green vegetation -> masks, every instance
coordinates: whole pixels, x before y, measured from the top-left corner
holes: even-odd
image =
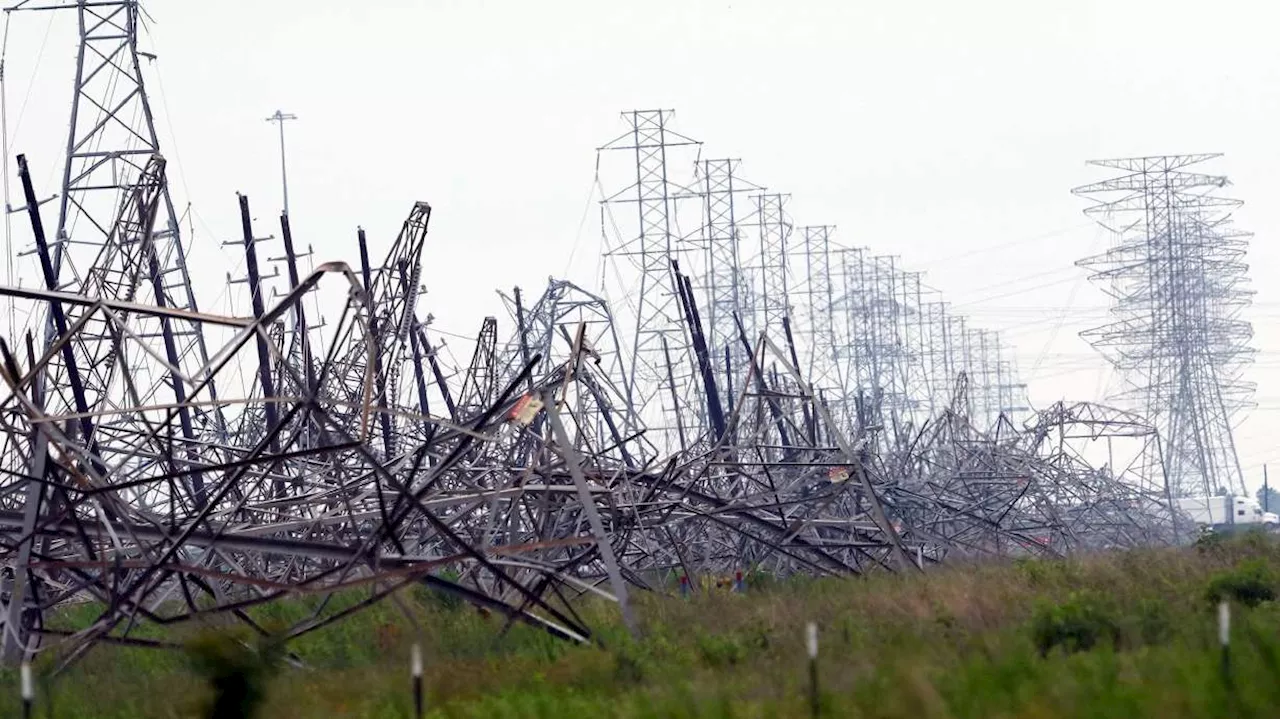
[[[253,639],[235,632],[209,632],[198,636],[188,643],[188,654],[192,661],[192,669],[207,682],[209,693],[203,714],[213,719],[246,719],[257,715],[262,707],[269,681],[278,669],[285,650],[282,643],[275,639],[258,637]]]
[[[1251,559],[1241,563],[1238,567],[1219,573],[1211,579],[1206,593],[1209,600],[1214,603],[1226,600],[1237,602],[1253,608],[1264,602],[1275,601],[1277,578],[1268,564],[1260,559]]]
[[[1032,621],[1031,630],[1033,639],[1042,658],[1055,648],[1060,647],[1069,653],[1088,651],[1104,643],[1113,648],[1119,645],[1121,631],[1113,609],[1108,607],[1101,596],[1093,592],[1074,592],[1064,601],[1041,600]]]
[[[399,599],[421,626],[417,628],[394,602],[385,602],[290,645],[305,667],[277,666],[271,646],[172,636],[200,649],[185,653],[101,646],[56,683],[44,683],[36,716],[145,718],[210,716],[217,684],[225,703],[251,699],[260,688],[265,694],[259,717],[409,717],[411,710],[409,646],[419,636],[425,652],[429,715],[436,717],[808,717],[803,626],[809,619],[819,623],[823,713],[829,717],[1028,717],[1271,717],[1280,709],[1280,606],[1273,600],[1280,583],[1280,546],[1267,537],[1244,536],[1203,542],[1195,548],[1114,554],[1067,561],[1023,561],[947,567],[924,575],[788,581],[750,589],[746,595],[707,591],[690,599],[638,596],[643,638],[632,641],[606,605],[585,608],[601,645],[575,648],[522,626],[499,638],[502,621],[423,590],[406,593]],[[1214,602],[1233,601],[1232,682],[1221,677]],[[263,621],[280,621],[304,615],[310,598],[263,610]],[[0,716],[17,716],[16,691],[0,690]],[[0,673],[0,687],[16,687],[16,672]],[[88,612],[69,612],[64,621],[84,620]]]

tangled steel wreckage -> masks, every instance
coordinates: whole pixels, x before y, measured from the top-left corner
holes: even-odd
[[[1047,555],[1178,541],[1187,531],[1173,511],[1158,428],[1135,414],[1091,403],[1061,403],[1031,414],[997,333],[971,327],[894,257],[837,245],[832,226],[793,227],[782,195],[742,180],[738,160],[702,160],[698,143],[671,130],[669,110],[625,112],[626,132],[598,151],[632,178],[601,200],[606,258],[633,289],[624,297],[553,278],[539,296],[501,294],[509,316],[482,322],[469,363],[448,362],[420,300],[432,207],[416,202],[381,261],[361,230],[353,261],[308,265],[282,214],[278,239],[258,236],[245,196],[239,199],[246,276],[232,280],[251,298],[251,316],[219,316],[198,309],[139,63],[137,2],[104,0],[64,6],[79,16],[80,46],[64,178],[57,216],[41,209],[23,156],[16,161],[39,281],[0,290],[30,320],[1,340],[0,633],[8,662],[56,648],[68,663],[99,642],[162,645],[139,636],[137,627],[230,616],[257,628],[247,609],[290,596],[313,595],[313,613],[286,629],[291,638],[327,625],[413,584],[422,584],[573,642],[592,637],[574,605],[588,594],[614,601],[630,627],[629,591],[669,591],[674,580],[758,571],[777,575],[915,571],[956,557]],[[70,630],[45,621],[72,601],[94,607],[91,621]],[[337,320],[319,321],[315,294],[346,298]],[[1175,162],[1142,171],[1182,188]],[[1190,460],[1178,465],[1185,476],[1206,474]],[[359,602],[328,602],[338,592],[357,593]],[[1150,191],[1127,202],[1155,202]]]

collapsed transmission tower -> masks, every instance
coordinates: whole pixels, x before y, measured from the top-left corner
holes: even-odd
[[[1241,371],[1253,355],[1248,345],[1253,329],[1240,315],[1250,301],[1244,259],[1248,235],[1231,227],[1231,211],[1242,203],[1213,193],[1228,184],[1227,177],[1189,172],[1185,168],[1220,156],[1212,153],[1093,161],[1089,164],[1120,170],[1123,175],[1073,189],[1074,194],[1092,197],[1097,203],[1085,211],[1116,236],[1108,252],[1079,261],[1113,298],[1113,322],[1083,333],[1124,375],[1129,387],[1123,394],[1139,402],[1159,432],[1168,484],[1175,496],[1192,496],[1221,491],[1242,492],[1245,488],[1233,438],[1233,418],[1250,403],[1253,386],[1240,380]]]
[[[55,237],[47,238],[38,217],[40,202],[27,186],[25,211],[33,218],[33,234],[43,288],[50,291],[72,291],[106,300],[141,302],[168,310],[193,312],[197,310],[151,110],[144,85],[137,42],[139,10],[136,0],[109,1],[44,7],[21,2],[11,10],[76,9],[79,37],[75,81]],[[125,414],[111,421],[95,420],[91,414],[111,403],[130,368],[112,343],[120,340],[108,319],[74,306],[64,309],[55,303],[43,317],[43,343],[52,349],[58,337],[77,327],[77,340],[63,345],[38,382],[36,394],[49,411],[75,411],[81,415],[73,434],[94,451],[95,459],[86,463],[94,473],[106,469],[99,455],[136,448],[127,437],[150,421],[140,413]],[[199,437],[204,432],[223,433],[226,425],[216,402],[208,410],[187,404],[191,387],[185,379],[209,362],[203,334],[185,316],[159,313],[142,333],[147,350],[164,359],[163,369],[128,377],[130,391],[139,403],[178,405],[178,435],[155,450],[174,468],[193,461],[200,452]],[[48,459],[45,435],[36,435],[27,454],[6,446],[6,459],[39,477]],[[52,493],[34,481],[24,491],[23,504],[31,519]],[[190,473],[185,493],[196,506],[206,501],[202,472]],[[10,607],[21,606],[25,584],[16,581]],[[4,653],[11,656],[15,649],[12,634],[4,639]],[[217,400],[215,385],[208,384],[208,397]],[[140,497],[140,501],[159,501],[154,497]]]
[[[288,290],[267,302],[278,282],[260,272],[260,246],[247,196],[238,197],[246,278],[252,314],[238,318],[196,311],[138,66],[136,2],[108,0],[62,5],[79,11],[81,51],[59,233],[47,236],[25,155],[18,158],[25,206],[40,265],[40,286],[0,286],[0,298],[19,298],[45,337],[0,337],[0,655],[7,664],[48,652],[63,670],[99,642],[161,647],[147,628],[223,617],[264,633],[251,608],[308,594],[306,613],[272,630],[288,641],[318,630],[414,585],[426,586],[569,641],[589,642],[592,628],[574,606],[587,596],[613,599],[630,629],[629,586],[659,592],[759,571],[778,575],[910,571],[955,557],[1043,555],[1166,543],[1179,537],[1163,488],[1144,483],[1157,434],[1143,419],[1103,406],[1062,403],[1017,429],[1005,413],[1016,385],[995,333],[973,328],[923,292],[920,274],[903,271],[897,258],[834,245],[827,226],[794,226],[782,197],[740,180],[731,161],[696,162],[692,141],[669,130],[669,111],[629,112],[627,133],[603,149],[624,149],[623,178],[601,208],[619,240],[608,248],[624,292],[614,295],[553,278],[537,299],[503,295],[511,327],[486,317],[465,365],[431,339],[421,283],[431,205],[417,201],[379,264],[364,231],[356,230],[357,262],[327,261],[302,274],[287,214],[280,218]],[[315,333],[305,310],[322,286],[345,299],[330,332]],[[1108,464],[1091,465],[1087,447],[1103,438]],[[70,604],[81,604],[87,623],[67,629]],[[696,190],[679,184],[694,167]],[[741,262],[759,241],[759,262]]]

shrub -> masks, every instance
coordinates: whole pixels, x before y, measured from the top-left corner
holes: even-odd
[[[1173,635],[1173,625],[1169,615],[1167,602],[1157,599],[1142,599],[1136,607],[1136,630],[1143,644],[1157,644],[1165,642]]]
[[[1215,575],[1210,581],[1206,591],[1206,597],[1212,604],[1227,600],[1232,600],[1253,608],[1264,601],[1273,601],[1276,597],[1275,587],[1276,579],[1274,572],[1261,560],[1254,559],[1243,562],[1234,569]]]
[[[1196,538],[1194,544],[1197,551],[1202,554],[1216,553],[1220,551],[1226,543],[1226,539],[1224,534],[1216,532],[1210,527],[1201,526],[1196,529]]]
[[[1094,594],[1082,592],[1074,592],[1063,602],[1056,604],[1044,603],[1037,607],[1032,620],[1031,631],[1034,643],[1041,656],[1047,656],[1056,646],[1068,653],[1087,651],[1102,643],[1108,643],[1113,646],[1119,643],[1120,635],[1119,626],[1108,607]]]
[[[698,636],[697,643],[699,652],[704,662],[711,667],[719,667],[736,665],[745,659],[746,655],[745,649],[733,636],[725,635],[704,635]]]
[[[1236,541],[1237,549],[1245,555],[1264,555],[1276,548],[1274,537],[1271,533],[1259,526],[1250,527],[1239,533],[1239,537]]]
[[[619,684],[630,685],[638,684],[645,679],[646,675],[645,667],[641,659],[634,651],[627,648],[623,648],[614,654],[614,678]]]
[[[763,569],[758,566],[753,566],[744,574],[744,581],[747,591],[767,591],[778,587],[782,583],[778,575]]]
[[[259,638],[253,645],[234,635],[209,632],[196,638],[187,645],[188,656],[196,673],[205,678],[211,688],[211,695],[205,714],[210,719],[244,719],[255,716],[265,697],[267,683],[277,670],[284,653],[283,642],[273,637]]]
[[[1078,573],[1073,565],[1066,560],[1023,557],[1014,560],[1015,571],[1033,588],[1041,588],[1057,586],[1068,586],[1078,578]]]

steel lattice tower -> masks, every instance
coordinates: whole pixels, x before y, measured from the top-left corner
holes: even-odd
[[[48,6],[19,4],[10,10],[45,11],[75,9],[78,22],[78,49],[70,121],[56,230],[52,238],[46,238],[35,194],[28,197],[26,211],[32,218],[42,285],[49,290],[78,292],[101,299],[140,302],[171,311],[197,311],[151,108],[142,75],[138,43],[139,9],[137,0],[107,0]],[[91,419],[91,413],[112,402],[127,374],[132,395],[147,404],[177,406],[177,435],[162,453],[173,470],[199,462],[208,435],[225,436],[226,424],[219,406],[206,410],[187,405],[191,377],[209,362],[204,336],[196,324],[176,315],[158,315],[140,334],[149,351],[166,362],[162,371],[140,372],[118,359],[118,332],[101,316],[56,306],[43,317],[45,345],[50,345],[78,320],[84,323],[76,340],[63,348],[36,382],[49,412],[73,411],[82,415],[73,432],[94,451],[106,453],[130,446],[126,436],[151,420],[140,413],[110,421]],[[206,499],[203,476],[191,471],[181,491],[148,493],[138,500],[156,505],[189,503],[200,506]],[[48,436],[35,434],[27,469],[35,477],[48,472]],[[52,498],[37,482],[24,493],[24,510],[32,523]],[[11,609],[23,603],[25,581],[15,584]],[[100,461],[88,463],[90,472],[102,473],[107,466]],[[18,650],[11,636],[3,643],[7,656]],[[206,388],[211,399],[218,397],[212,382]],[[27,174],[25,160],[20,158],[21,174]]]
[[[858,271],[864,250],[857,248],[841,248],[836,250],[831,269],[835,274],[833,281],[833,315],[836,320],[834,354],[841,385],[846,395],[840,398],[840,408],[845,422],[850,425],[855,424],[857,416],[856,402],[858,393],[863,387],[860,373],[866,359],[860,335],[861,320],[860,305],[861,296],[858,285]]]
[[[0,287],[0,297],[20,298],[33,318],[52,314],[55,336],[42,353],[18,334],[0,339],[0,418],[5,468],[0,483],[0,663],[47,654],[57,673],[103,642],[158,647],[148,627],[191,621],[225,630],[228,620],[291,641],[414,586],[440,591],[559,639],[588,644],[594,632],[576,608],[581,596],[613,600],[633,633],[628,584],[663,593],[679,575],[686,590],[751,570],[783,576],[922,570],[925,563],[993,557],[1048,556],[1179,541],[1166,496],[1133,477],[1147,471],[1155,429],[1135,415],[1088,403],[1059,403],[1019,430],[1006,420],[978,427],[971,399],[1003,412],[1012,373],[995,336],[948,315],[896,257],[828,247],[826,229],[796,235],[789,267],[782,204],[780,242],[763,253],[761,264],[793,271],[775,295],[784,326],[764,327],[756,316],[738,387],[717,389],[693,279],[701,259],[716,265],[699,218],[683,234],[674,206],[702,212],[666,179],[665,168],[694,168],[667,155],[680,140],[661,130],[653,146],[636,112],[631,133],[616,144],[635,150],[637,184],[621,193],[642,209],[627,213],[619,255],[640,259],[623,283],[633,301],[636,283],[649,290],[635,336],[651,333],[657,346],[621,337],[608,298],[554,278],[532,304],[517,291],[507,298],[512,339],[500,345],[497,319],[483,321],[469,363],[433,342],[418,307],[431,204],[416,201],[381,264],[372,262],[368,237],[357,229],[358,264],[330,260],[300,277],[287,216],[281,224],[290,289],[270,304],[247,196],[238,197],[251,317],[176,310],[167,299],[175,272],[159,258],[153,233],[165,184],[165,159],[153,153],[127,190],[99,252],[70,291],[60,287],[28,164],[18,155],[19,176],[44,286]],[[821,345],[826,332],[844,386],[815,388],[802,368],[800,345]],[[304,307],[323,283],[346,300],[332,330],[308,339]],[[664,446],[619,387],[636,382],[653,415],[668,401],[682,436]],[[276,629],[259,625],[256,608],[301,592],[317,597],[314,610]],[[208,331],[212,361],[193,371],[170,360],[174,345]],[[943,412],[923,422],[922,403],[936,394],[939,373],[952,390]],[[192,442],[185,422],[225,410],[227,429],[216,435],[200,422]],[[1106,443],[1106,465],[1088,461],[1090,443]],[[625,375],[638,346],[647,376]],[[680,311],[668,311],[661,290],[678,290]],[[716,239],[742,244],[720,219]],[[356,605],[334,599],[368,586]],[[59,610],[72,604],[88,611],[82,621]],[[1241,239],[1218,224],[1219,241]]]
[[[138,288],[139,277],[131,277],[119,291],[130,297],[145,292],[157,306],[190,311],[198,310],[190,279],[178,221],[164,175],[158,179],[158,199],[148,223],[147,238],[114,238],[118,215],[146,176],[150,162],[161,155],[154,118],[141,70],[140,57],[152,57],[138,50],[139,7],[137,0],[109,0],[52,7],[31,6],[31,10],[73,8],[77,11],[79,38],[74,89],[56,233],[50,248],[54,277],[59,289],[82,288],[98,281],[87,272],[107,254],[119,251],[115,245],[142,242],[141,254],[133,262],[145,278],[145,290]],[[182,402],[186,392],[178,376],[193,371],[209,362],[204,335],[181,323],[165,319],[159,325],[155,345],[174,369],[165,376],[152,377],[141,390],[145,395],[164,394]],[[220,411],[206,413],[183,408],[182,434],[187,443],[195,441],[203,424],[220,434],[226,431]],[[111,379],[87,377],[86,391],[104,393]],[[107,344],[112,340],[105,326],[86,335]],[[46,336],[52,338],[55,327],[51,316],[46,319]]]
[[[806,226],[801,229],[806,275],[805,279],[806,315],[803,325],[809,359],[807,374],[811,381],[820,387],[830,386],[838,382],[836,374],[836,335],[835,300],[831,274],[831,236],[834,226]]]
[[[1188,172],[1184,169],[1220,155],[1202,154],[1093,161],[1089,164],[1121,171],[1120,176],[1073,189],[1074,194],[1093,198],[1096,203],[1085,212],[1115,234],[1114,245],[1105,253],[1079,261],[1113,298],[1112,323],[1082,333],[1119,369],[1132,389],[1123,394],[1141,404],[1161,437],[1164,466],[1171,491],[1178,496],[1192,496],[1223,490],[1240,493],[1246,490],[1232,435],[1233,417],[1249,403],[1253,388],[1239,378],[1251,355],[1252,326],[1239,316],[1250,301],[1244,259],[1248,235],[1230,228],[1230,214],[1241,202],[1213,194],[1228,184],[1227,177]]]
[[[753,332],[751,305],[751,285],[742,265],[741,248],[742,233],[740,224],[744,218],[739,214],[747,204],[737,200],[740,193],[762,189],[740,179],[736,173],[739,161],[734,159],[703,160],[700,166],[705,214],[703,232],[706,252],[707,326],[708,342],[716,364],[721,365],[730,386],[746,364],[746,354],[740,343],[735,314],[741,319],[748,333]]]
[[[774,193],[755,196],[760,247],[758,262],[759,285],[758,324],[757,330],[781,332],[783,318],[791,316],[789,289],[790,272],[787,253],[787,249],[792,229],[791,223],[785,212],[785,205],[789,197],[781,194]]]
[[[136,0],[103,1],[77,4],[80,40],[55,246],[55,265],[61,285],[69,285],[82,279],[80,274],[90,265],[111,232],[125,192],[134,186],[151,157],[160,151],[155,122],[141,72],[137,42],[139,8]],[[164,282],[172,306],[195,310],[196,306],[179,232],[179,225],[167,183],[162,186],[159,222],[152,235],[163,268]],[[202,359],[207,353],[198,334],[194,344]]]
[[[975,418],[980,418],[982,428],[987,429],[993,426],[999,417],[1004,407],[1001,389],[1004,384],[1000,356],[999,336],[996,332],[985,329],[972,329],[973,337],[970,341],[970,348],[976,352],[970,370],[971,392],[975,400]]]
[[[898,270],[895,274],[895,287],[899,309],[897,315],[901,326],[899,337],[903,357],[904,393],[908,400],[908,407],[914,418],[922,421],[927,418],[923,413],[930,405],[930,385],[926,375],[925,354],[925,326],[922,310],[921,273]]]
[[[641,413],[666,401],[671,404],[663,409],[667,430],[674,426],[679,441],[686,439],[682,424],[686,415],[696,416],[697,410],[682,405],[686,389],[696,392],[697,388],[685,387],[690,372],[686,360],[691,354],[671,260],[679,259],[676,205],[680,199],[700,198],[700,194],[674,183],[669,176],[670,149],[701,144],[668,128],[672,110],[624,111],[623,116],[629,126],[628,132],[599,149],[634,152],[634,183],[604,199],[604,203],[636,203],[637,232],[610,255],[631,258],[639,272],[639,287],[635,296],[634,325],[625,390],[628,401]]]
[[[939,300],[931,300],[922,303],[920,309],[925,340],[923,357],[928,388],[931,415],[936,414],[950,404],[956,374],[955,361],[950,333],[950,319],[946,303]]]

